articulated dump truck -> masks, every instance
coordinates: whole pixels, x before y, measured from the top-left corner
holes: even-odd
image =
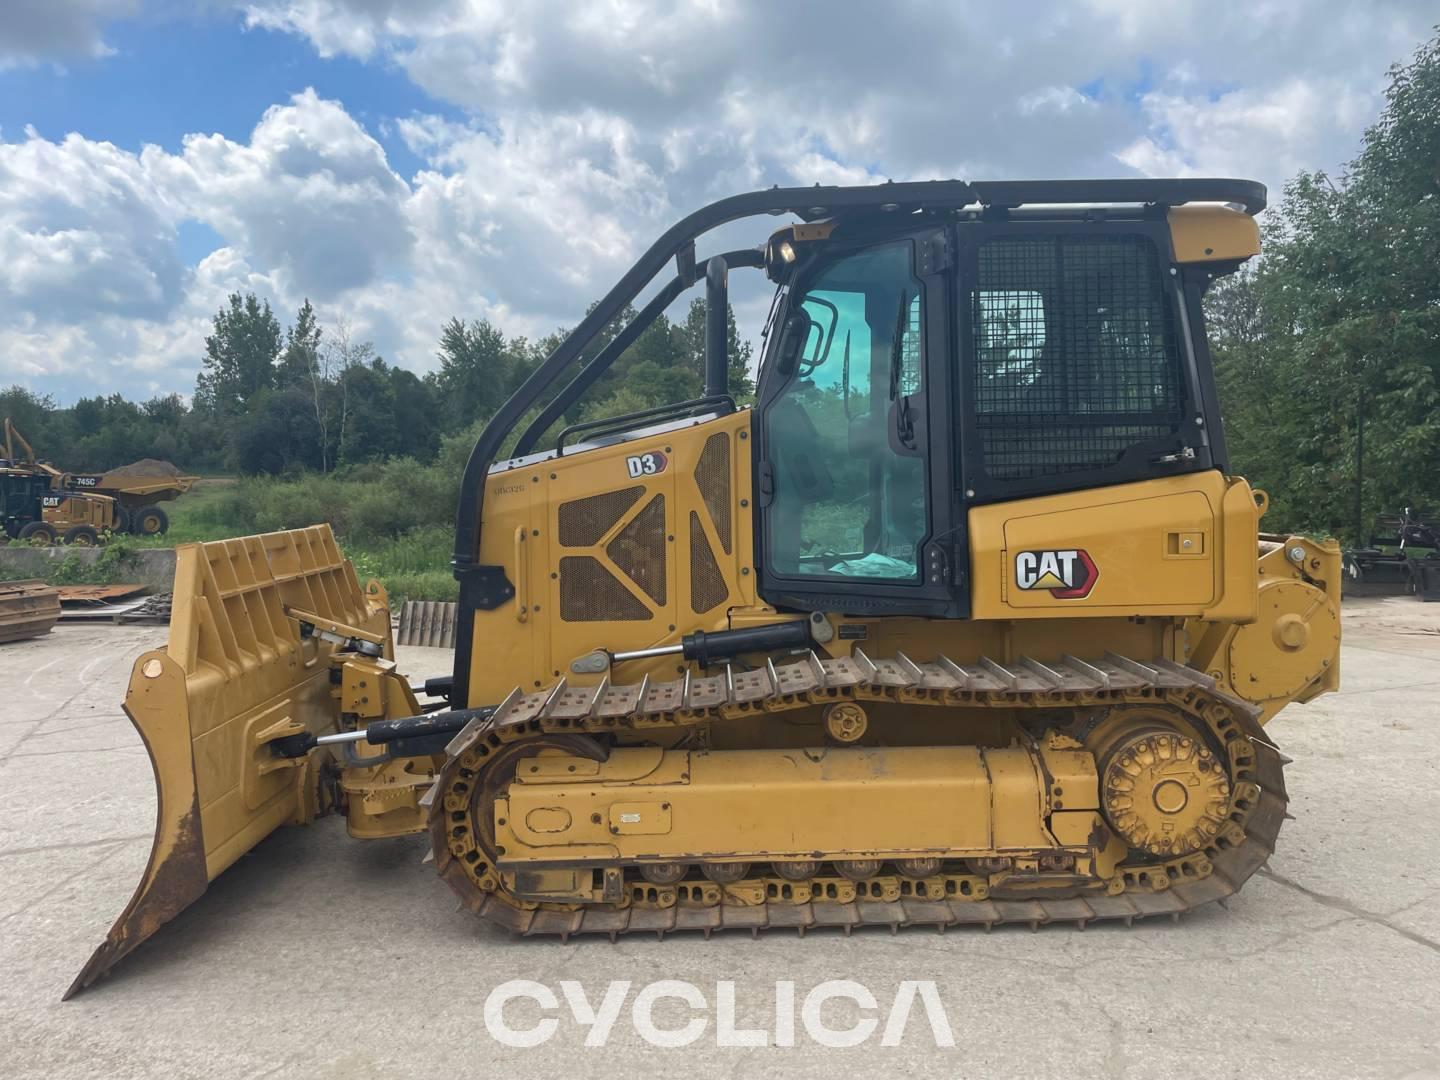
[[[435,868],[475,914],[525,936],[691,931],[1069,923],[1173,915],[1232,895],[1270,855],[1287,808],[1282,756],[1264,728],[1283,708],[1337,687],[1341,561],[1336,544],[1261,532],[1266,496],[1230,472],[1201,299],[1208,285],[1256,254],[1264,187],[1237,179],[967,182],[767,190],[717,201],[663,235],[501,409],[477,442],[461,481],[453,563],[460,590],[454,675],[413,685],[395,665],[385,592],[359,583],[326,526],[179,548],[169,645],[137,659],[124,705],[151,753],[160,807],[152,857],[134,897],[71,990],[84,987],[157,930],[273,829],[340,812],[357,839],[427,834]],[[554,430],[600,375],[684,291],[703,282],[708,307],[703,397]],[[752,406],[738,407],[727,384],[725,321],[729,272],[758,269],[777,284]],[[790,216],[761,246],[697,257],[695,240],[719,225],[757,215]],[[596,338],[644,296],[637,313],[609,340]]]

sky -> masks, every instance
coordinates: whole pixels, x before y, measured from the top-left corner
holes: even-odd
[[[137,398],[193,390],[212,316],[232,291],[259,293],[287,324],[307,297],[326,326],[372,342],[387,359],[419,372],[434,368],[440,328],[453,316],[490,319],[508,334],[536,337],[577,321],[663,229],[708,200],[763,186],[917,179],[1239,175],[1279,188],[1300,169],[1341,171],[1383,103],[1386,70],[1433,32],[1434,0],[1051,0],[1044,2],[793,0],[576,0],[0,0],[0,387],[16,382],[65,404],[97,392]],[[767,303],[758,284],[740,285],[734,292],[742,331],[753,338]],[[759,243],[776,223],[764,220],[715,238],[714,249]]]

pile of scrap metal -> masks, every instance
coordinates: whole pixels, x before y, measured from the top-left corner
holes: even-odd
[[[140,584],[92,585],[82,584],[60,586],[61,618],[66,621],[114,622],[145,621],[169,622],[168,593],[163,608],[154,607],[157,597],[143,595],[148,587]]]
[[[1440,601],[1440,520],[1407,507],[1398,515],[1381,516],[1380,526],[1386,533],[1372,537],[1368,546],[1343,552],[1347,581],[1352,586],[1376,586],[1375,591],[1409,592],[1423,601]]]
[[[48,634],[59,617],[61,612],[60,591],[39,580],[0,581],[0,644]]]

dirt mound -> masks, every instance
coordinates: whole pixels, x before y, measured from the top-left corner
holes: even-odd
[[[181,475],[180,470],[171,463],[156,459],[140,459],[140,460],[109,470],[105,475],[109,477],[126,478],[154,478],[158,479],[175,477]]]

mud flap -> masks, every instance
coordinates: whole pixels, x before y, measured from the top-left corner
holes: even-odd
[[[301,623],[286,610],[302,611],[383,637],[386,657],[393,657],[387,596],[376,582],[362,590],[351,565],[341,554],[328,525],[179,548],[167,647],[142,655],[134,664],[124,707],[147,747],[157,786],[157,824],[148,864],[136,891],[102,943],[65,993],[67,999],[86,987],[205,892],[209,883],[281,824],[309,822],[319,809],[318,779],[313,759],[285,759],[266,744],[276,737],[306,730],[319,734],[336,729],[337,714],[330,673],[335,645],[301,632]]]

